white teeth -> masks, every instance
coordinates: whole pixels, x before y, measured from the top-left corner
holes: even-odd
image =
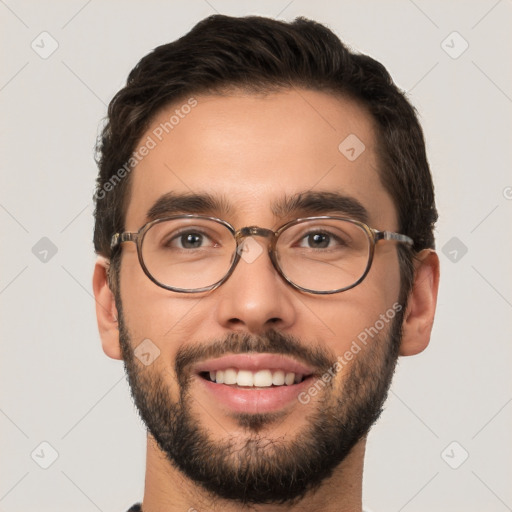
[[[229,368],[224,371],[224,384],[233,385],[233,384],[237,384],[237,373],[235,369]]]
[[[293,373],[286,373],[285,379],[285,383],[286,385],[290,385],[294,384],[295,378],[295,374]]]
[[[253,374],[251,371],[243,370],[239,370],[238,373],[237,377],[236,382],[238,386],[254,386],[254,379]]]
[[[272,378],[272,374],[270,370],[260,370],[254,374],[254,386],[257,387],[270,387],[272,384],[273,379]]]
[[[292,372],[285,372],[282,370],[273,370],[265,369],[254,372],[247,370],[239,370],[232,368],[228,368],[224,370],[210,371],[209,374],[210,380],[219,384],[236,385],[246,387],[264,387],[288,385],[288,386],[302,382],[304,378],[304,374],[296,374]]]
[[[277,386],[280,385],[284,385],[285,381],[285,374],[283,371],[279,370],[273,373],[272,381],[272,384]]]

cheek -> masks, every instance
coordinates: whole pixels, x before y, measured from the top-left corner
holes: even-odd
[[[337,356],[341,356],[349,349],[353,342],[361,337],[367,329],[375,325],[381,314],[385,314],[389,307],[382,298],[373,294],[369,295],[362,293],[363,289],[356,291],[354,290],[343,292],[346,296],[338,301],[327,304],[310,306],[310,310],[317,311],[318,316],[322,319],[322,323],[326,328],[322,330],[323,334],[319,339],[319,344],[327,347]]]
[[[126,252],[123,256],[123,260],[121,264],[120,279],[120,287],[123,309],[123,313],[125,321],[129,328],[133,343],[137,343],[140,337],[145,338],[151,338],[154,322],[149,320],[148,315],[155,310],[154,304],[150,299],[151,293],[156,286],[145,275],[139,263],[135,252]]]
[[[180,301],[171,299],[169,292],[157,286],[147,277],[139,263],[136,254],[126,253],[121,266],[120,278],[122,303],[124,319],[129,329],[133,345],[145,339],[149,339],[158,345],[161,350],[166,350],[163,341],[176,322],[175,317],[186,313],[179,307]]]
[[[154,284],[144,273],[136,257],[129,256],[121,265],[121,295],[123,310],[123,317],[129,331],[132,344],[135,348],[146,340],[150,340],[157,348],[160,354],[154,371],[174,371],[173,366],[177,350],[182,346],[195,341],[206,341],[201,336],[199,330],[204,323],[204,310],[201,306],[202,296],[172,293]]]
[[[377,246],[377,248],[372,267],[368,276],[368,286],[377,288],[382,298],[382,302],[386,308],[392,307],[394,303],[398,301],[400,293],[400,269],[397,248],[393,243],[385,242]]]
[[[387,250],[374,259],[371,270],[363,282],[354,288],[340,294],[329,297],[310,300],[307,305],[320,321],[318,325],[323,330],[319,342],[328,345],[331,350],[339,356],[348,351],[354,340],[364,338],[369,329],[373,334],[376,330],[380,332],[389,328],[390,321],[396,315],[400,290],[400,274],[396,252],[393,247],[391,252]],[[372,338],[368,336],[367,341],[371,342]]]

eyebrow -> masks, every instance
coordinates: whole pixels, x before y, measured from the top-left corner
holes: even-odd
[[[367,223],[369,215],[367,210],[358,200],[353,197],[334,192],[309,192],[299,193],[289,197],[285,197],[272,205],[272,212],[276,217],[301,216],[339,215],[348,217],[361,222]]]
[[[214,216],[225,216],[229,214],[231,210],[229,202],[222,196],[217,197],[207,193],[196,194],[192,193],[179,193],[169,192],[159,197],[146,213],[146,221],[148,222],[171,215],[178,214],[198,214]]]
[[[330,215],[336,215],[345,216],[366,223],[368,222],[368,211],[358,200],[353,197],[334,192],[313,192],[309,191],[284,197],[274,202],[271,206],[272,213],[279,218]],[[214,216],[223,218],[231,213],[233,208],[225,196],[215,196],[208,193],[179,193],[169,192],[157,199],[147,212],[146,217],[146,223],[151,221],[175,214],[196,214]]]

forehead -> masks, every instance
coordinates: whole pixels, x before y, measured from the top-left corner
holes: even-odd
[[[159,112],[138,144],[139,161],[131,174],[131,192],[126,217],[126,229],[135,230],[149,220],[148,212],[163,195],[208,195],[217,199],[216,206],[222,206],[222,212],[210,211],[235,224],[239,221],[245,225],[276,221],[285,210],[282,205],[301,194],[337,194],[354,199],[367,210],[369,223],[379,221],[387,229],[396,227],[395,209],[379,178],[376,139],[371,116],[353,101],[325,93],[301,89],[292,89],[266,95],[237,93],[228,96],[214,95],[200,95],[178,101]]]

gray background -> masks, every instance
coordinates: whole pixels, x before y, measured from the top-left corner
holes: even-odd
[[[443,271],[438,310],[430,347],[421,355],[401,360],[385,411],[369,439],[364,486],[365,505],[373,512],[482,511],[512,511],[512,452],[511,325],[512,291],[510,270],[512,193],[511,153],[512,103],[511,38],[512,4],[511,0],[451,1],[252,1],[191,0],[186,2],[77,0],[62,2],[0,0],[2,62],[0,78],[1,150],[0,220],[1,224],[0,298],[2,339],[0,361],[0,512],[29,511],[123,511],[143,496],[145,432],[131,402],[121,363],[104,356],[97,333],[91,282],[94,257],[92,243],[92,196],[96,172],[92,148],[107,104],[138,60],[154,47],[178,38],[205,16],[218,12],[234,15],[256,13],[290,20],[302,14],[329,25],[345,42],[383,62],[417,107],[425,130],[441,218],[436,232]],[[49,57],[52,41],[43,31],[47,31],[59,46]]]

